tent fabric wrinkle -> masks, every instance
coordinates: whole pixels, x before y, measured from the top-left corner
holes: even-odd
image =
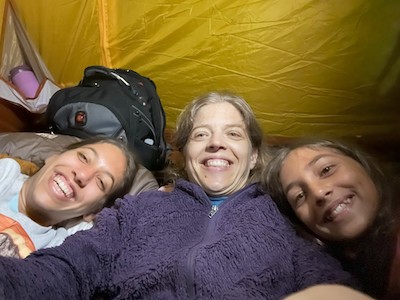
[[[176,118],[186,103],[195,97],[211,90],[229,90],[243,96],[254,109],[266,135],[286,138],[312,135],[334,137],[384,136],[400,140],[399,107],[396,100],[400,94],[400,17],[400,2],[375,0],[325,1],[304,0],[298,1],[254,0],[244,4],[226,0],[204,1],[178,1],[174,0],[152,1],[99,0],[95,1],[45,0],[28,1],[12,0],[13,6],[30,39],[59,87],[69,87],[77,84],[85,67],[92,65],[132,69],[154,80],[166,111],[167,130],[174,131]],[[6,4],[10,0],[0,0],[0,4]]]

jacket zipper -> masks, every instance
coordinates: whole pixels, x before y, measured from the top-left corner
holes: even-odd
[[[215,214],[218,210],[218,206],[216,205],[212,205],[211,211],[209,212],[208,217],[211,219]]]
[[[209,237],[213,235],[215,229],[216,219],[212,218],[218,210],[218,206],[212,205],[211,209],[208,214],[208,220],[206,220],[207,223],[204,235],[200,242],[193,246],[189,251],[187,261],[187,268],[188,272],[187,277],[187,287],[188,299],[195,299],[194,276],[194,261],[197,254],[198,250],[204,243],[204,242],[209,240]]]

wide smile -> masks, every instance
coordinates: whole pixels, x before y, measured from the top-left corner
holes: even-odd
[[[334,221],[340,217],[342,215],[348,211],[349,211],[354,195],[351,195],[340,201],[336,201],[331,207],[327,209],[323,216],[323,222],[325,223],[329,223]]]
[[[225,168],[230,166],[231,163],[228,160],[224,159],[208,159],[204,161],[203,160],[203,164],[207,167]]]
[[[57,176],[54,176],[53,180],[56,191],[59,195],[63,195],[65,198],[70,199],[74,196],[74,191],[70,184],[69,184],[67,179],[63,176],[59,174],[55,175]]]

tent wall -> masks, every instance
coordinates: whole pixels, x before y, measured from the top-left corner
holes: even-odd
[[[400,93],[400,0],[358,0],[336,1],[310,0],[256,0],[247,2],[231,0],[196,1],[164,0],[85,0],[13,0],[17,12],[57,83],[63,86],[71,86],[79,81],[86,66],[98,64],[114,67],[130,68],[150,77],[156,82],[168,119],[167,128],[172,129],[178,114],[185,104],[195,96],[210,90],[226,89],[241,94],[251,103],[267,135],[288,137],[308,135],[322,135],[331,137],[376,135],[398,138],[400,130],[398,97]]]

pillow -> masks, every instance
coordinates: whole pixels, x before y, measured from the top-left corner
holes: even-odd
[[[0,133],[0,153],[7,154],[12,157],[30,161],[40,167],[44,165],[46,158],[54,154],[60,153],[62,151],[70,144],[80,141],[78,137],[45,133],[23,132],[12,132],[10,133]],[[158,189],[159,187],[158,183],[153,174],[143,166],[139,165],[136,175],[135,175],[132,187],[129,192],[129,194],[136,195],[144,191]]]

